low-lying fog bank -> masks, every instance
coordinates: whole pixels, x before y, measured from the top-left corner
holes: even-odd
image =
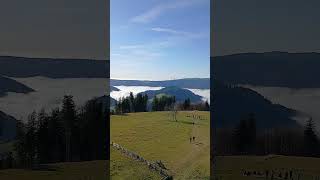
[[[48,110],[57,107],[62,104],[62,99],[64,95],[69,94],[74,96],[74,100],[77,105],[81,105],[88,100],[94,97],[99,97],[104,95],[108,93],[109,88],[108,83],[108,79],[104,78],[74,78],[58,79],[54,79],[43,77],[32,77],[28,78],[11,78],[30,87],[36,91],[28,94],[16,93],[8,93],[8,95],[0,98],[0,110],[4,112],[17,118],[25,120],[28,114],[29,114],[34,110],[39,111],[42,107]]]
[[[131,92],[135,95],[139,93],[144,92],[150,90],[159,90],[165,87],[159,87],[141,86],[113,86],[119,89],[119,91],[112,91],[110,94],[111,97],[117,100],[122,97],[126,97],[129,96],[130,92]],[[210,89],[187,89],[190,90],[192,92],[197,95],[202,96],[203,101],[208,101],[210,104]]]

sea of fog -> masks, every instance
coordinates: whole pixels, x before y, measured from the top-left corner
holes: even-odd
[[[251,86],[245,86],[257,92],[265,97],[274,103],[280,104],[286,107],[294,109],[306,114],[308,117],[312,117],[315,122],[316,125],[318,130],[320,130],[320,109],[319,111],[320,105],[320,88],[309,88],[295,89],[279,87],[271,87]],[[299,122],[304,125],[306,120],[309,118],[301,118],[300,117]]]
[[[34,89],[36,91],[27,94],[10,92],[5,96],[0,98],[0,110],[18,119],[26,120],[28,115],[33,111],[38,111],[43,108],[48,111],[54,108],[61,106],[62,102],[63,96],[67,94],[73,95],[76,105],[83,105],[86,101],[95,97],[99,97],[108,94],[109,87],[108,84],[108,79],[104,78],[73,78],[55,79],[43,77],[29,77],[27,78],[11,78]],[[133,86],[115,86],[121,91],[112,91],[110,96],[117,100],[121,97],[128,96],[131,91],[135,94],[149,90],[159,90],[164,87]],[[210,89],[188,89],[198,95],[202,96],[204,101],[210,101]]]
[[[164,87],[157,87],[141,86],[113,86],[119,89],[119,91],[112,91],[110,94],[111,97],[117,100],[119,100],[121,98],[129,96],[131,91],[134,94],[132,95],[137,95],[139,93],[144,92],[150,90],[159,90],[163,88]]]
[[[95,97],[99,97],[105,95],[108,91],[108,79],[102,78],[74,78],[58,79],[54,79],[43,77],[32,77],[28,78],[11,78],[30,87],[36,91],[28,94],[18,93],[8,93],[8,95],[0,98],[0,110],[4,112],[17,118],[25,120],[28,115],[33,111],[38,111],[42,108],[45,108],[46,110],[50,110],[61,105],[63,96],[69,94],[74,96],[74,100],[77,105],[83,105],[86,101]]]
[[[202,100],[204,101],[208,101],[209,104],[210,102],[210,89],[187,89],[189,90],[193,92],[193,93],[197,95],[202,96]]]
[[[112,91],[110,94],[111,97],[117,100],[120,98],[129,96],[130,92],[131,92],[135,95],[139,93],[144,92],[150,90],[159,90],[165,87],[158,87],[140,86],[113,86],[119,89],[121,91]],[[187,89],[189,90],[193,92],[193,93],[202,97],[203,101],[206,101],[210,102],[210,89]]]

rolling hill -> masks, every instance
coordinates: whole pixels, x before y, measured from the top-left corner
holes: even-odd
[[[223,83],[216,81],[212,80],[214,84],[213,92],[212,109],[212,126],[218,127],[232,127],[236,124],[243,118],[247,118],[250,113],[254,113],[257,123],[257,127],[262,128],[285,127],[299,127],[298,123],[291,118],[296,115],[296,111],[285,107],[278,104],[274,104],[263,96],[252,90],[247,88],[227,85]]]
[[[159,90],[150,90],[140,93],[144,95],[148,95],[149,99],[151,99],[158,95],[162,95],[160,94],[171,96],[175,96],[177,102],[181,102],[189,98],[193,104],[194,103],[200,102],[202,101],[202,97],[198,95],[195,94],[189,90],[180,88],[178,87],[173,86],[171,87],[166,87]]]
[[[129,113],[125,115],[112,115],[110,118],[111,131],[110,136],[110,141],[119,144],[129,150],[138,154],[145,159],[152,162],[161,160],[174,179],[182,180],[189,179],[209,179],[210,173],[210,113],[206,112],[179,111],[177,114],[177,122],[168,116],[168,112],[155,112]],[[148,167],[143,165],[136,164],[134,167],[129,166],[133,164],[129,159],[126,160],[118,154],[111,151],[111,176],[111,180],[115,177],[131,177],[131,179],[140,179],[141,175],[135,172],[150,174]],[[190,117],[195,113],[203,118],[202,120],[195,120]],[[190,143],[189,136],[195,136],[196,140]],[[122,169],[115,168],[114,166],[121,167]],[[142,179],[153,179],[155,178],[144,178]],[[195,121],[195,125],[191,124]]]

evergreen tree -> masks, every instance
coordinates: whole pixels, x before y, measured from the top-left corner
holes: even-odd
[[[20,167],[26,167],[27,165],[27,161],[26,136],[26,128],[24,123],[20,120],[18,120],[16,126],[16,136],[14,146],[14,151],[16,152],[17,162],[18,163]]]
[[[249,116],[247,124],[248,125],[247,130],[247,142],[248,146],[247,148],[249,153],[253,153],[255,151],[256,139],[257,134],[256,131],[256,121],[253,113],[250,113]]]
[[[122,102],[121,101],[121,105],[122,113],[130,113],[130,100],[128,98],[124,98]]]
[[[191,102],[189,98],[185,100],[183,104],[183,106],[184,110],[188,110],[190,108],[191,104]]]
[[[233,139],[234,139],[235,152],[237,153],[244,154],[242,153],[248,154],[248,153],[252,154],[255,152],[256,146],[256,121],[252,113],[248,119],[242,119],[236,127],[234,131],[234,135]]]
[[[36,112],[34,111],[28,116],[28,120],[26,128],[26,132],[25,147],[27,163],[28,168],[33,166],[36,165],[36,160],[38,151],[37,148],[38,141],[37,136],[37,129],[36,116]]]
[[[146,93],[143,97],[143,101],[142,108],[143,106],[142,110],[143,112],[147,112],[148,99],[148,95]]]
[[[313,118],[310,118],[307,123],[304,132],[304,141],[305,155],[310,156],[319,156],[319,140],[314,130],[314,123],[312,119]]]
[[[159,101],[156,95],[153,99],[152,106],[152,111],[158,111],[159,109]]]
[[[116,114],[122,114],[122,99],[121,97],[117,103],[116,101],[115,110]]]
[[[62,122],[61,113],[61,111],[57,108],[51,111],[49,119],[48,127],[49,147],[50,149],[49,162],[60,162],[65,160],[65,135],[64,122]]]
[[[130,102],[130,112],[135,112],[135,98],[132,92],[131,91],[129,96]]]
[[[39,150],[38,153],[38,160],[40,163],[44,163],[48,162],[49,158],[49,150],[50,152],[49,143],[49,131],[48,127],[49,123],[49,118],[44,109],[40,109],[42,110],[38,113],[38,129],[37,133],[38,143],[37,149]]]
[[[65,133],[65,137],[66,145],[65,149],[66,153],[66,162],[71,161],[72,151],[71,146],[72,148],[72,139],[73,135],[72,134],[74,130],[75,126],[76,116],[75,105],[73,100],[73,96],[69,95],[65,95],[63,100],[62,111],[62,118],[64,123]]]

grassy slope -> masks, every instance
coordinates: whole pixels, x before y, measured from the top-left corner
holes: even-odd
[[[159,175],[154,171],[151,171],[147,169],[149,168],[139,162],[130,159],[124,156],[118,151],[116,150],[112,147],[110,147],[111,149],[111,153],[112,159],[110,165],[110,169],[112,180],[121,180],[132,179],[132,176],[134,173],[135,177],[134,179],[149,179],[161,179],[161,176]]]
[[[256,170],[264,172],[266,169],[271,170],[283,170],[281,171],[295,170],[295,172],[300,172],[304,174],[303,178],[308,179],[314,175],[320,176],[320,159],[318,158],[297,157],[289,156],[282,156],[276,155],[271,158],[266,158],[269,156],[231,156],[217,157],[216,165],[216,169],[215,173],[219,180],[245,180],[258,179],[251,177],[245,177],[240,174],[242,169],[248,170],[253,171],[251,170]]]
[[[192,112],[178,112],[177,118],[178,122],[173,121],[168,112],[148,112],[146,113],[134,113],[121,116],[111,116],[111,140],[122,145],[128,149],[139,154],[148,160],[154,161],[161,160],[171,172],[174,175],[175,179],[200,179],[209,176],[209,159],[210,127],[209,112],[197,112],[197,114],[202,115],[206,120],[198,120],[196,125],[192,126],[192,118],[185,117]],[[190,136],[196,136],[196,143],[190,143],[189,141]],[[110,156],[113,161],[117,157]]]
[[[87,162],[80,162],[64,163],[50,164],[50,168],[54,169],[54,171],[43,171],[16,169],[0,170],[0,179],[3,180],[106,180],[108,176],[106,171],[107,167],[107,161],[89,161]]]

